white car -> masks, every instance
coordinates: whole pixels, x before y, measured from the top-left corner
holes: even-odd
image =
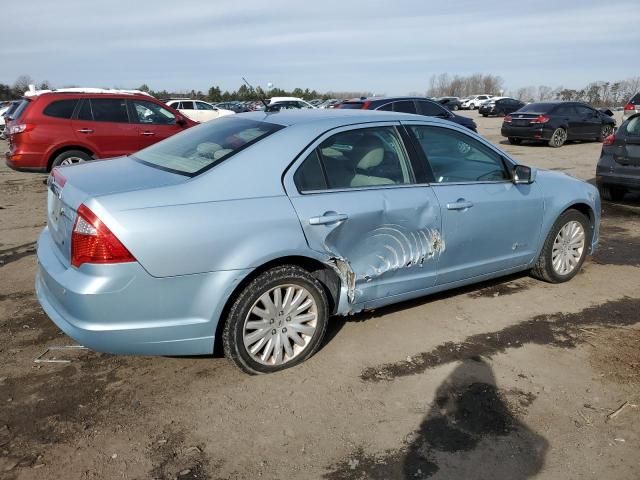
[[[0,108],[0,138],[4,138],[4,132],[6,127],[4,114],[9,110],[10,105],[7,105],[7,106]]]
[[[201,100],[183,99],[174,99],[166,102],[166,104],[172,107],[192,120],[202,123],[219,118],[223,116],[235,114],[232,110],[221,109]]]
[[[315,106],[304,100],[300,98],[294,97],[273,97],[270,99],[269,106],[278,103],[286,103],[290,105],[294,106],[298,108],[316,108]]]
[[[479,108],[482,103],[494,97],[493,95],[485,94],[479,95],[474,95],[467,97],[463,103],[462,102],[461,108],[466,109],[474,110]]]

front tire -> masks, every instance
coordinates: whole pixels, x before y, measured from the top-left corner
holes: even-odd
[[[534,277],[552,283],[561,283],[572,279],[579,271],[586,257],[591,240],[592,232],[591,224],[588,218],[579,211],[571,209],[564,212],[555,222],[546,239],[539,257],[531,272]]]
[[[510,144],[515,145],[519,145],[522,143],[522,139],[520,138],[512,137],[508,137],[508,140]]]
[[[567,130],[560,128],[555,129],[548,143],[549,147],[557,148],[561,147],[566,142],[568,135]]]
[[[222,333],[225,356],[244,372],[251,374],[271,373],[298,365],[315,353],[319,347],[325,334],[328,321],[328,300],[322,284],[307,271],[300,267],[292,265],[286,265],[271,269],[259,275],[244,288],[235,300],[231,308]]]

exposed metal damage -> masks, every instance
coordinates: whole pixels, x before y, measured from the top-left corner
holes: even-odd
[[[371,281],[384,275],[406,268],[416,267],[421,268],[425,263],[435,258],[445,250],[445,242],[439,230],[434,228],[425,228],[413,230],[398,224],[385,224],[366,233],[359,239],[346,255],[340,255],[337,251],[336,246],[325,243],[326,249],[334,255],[327,262],[338,274],[346,291],[349,304],[356,303],[358,296],[358,284]]]

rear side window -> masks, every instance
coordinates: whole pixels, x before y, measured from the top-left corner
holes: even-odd
[[[527,113],[547,113],[557,105],[555,104],[532,103],[522,107],[518,112]]]
[[[140,100],[133,100],[131,103],[133,107],[134,115],[134,121],[138,123],[160,125],[173,125],[176,121],[174,114],[165,108],[153,102]]]
[[[327,184],[319,158],[317,150],[314,150],[305,160],[301,166],[299,167],[294,176],[294,181],[297,187],[300,192],[319,190],[323,190],[327,189]]]
[[[626,127],[626,131],[627,135],[636,137],[636,136],[640,137],[640,116],[636,116],[630,120]]]
[[[393,110],[396,112],[410,113],[414,114],[417,113],[415,105],[413,101],[399,101],[393,103]]]
[[[260,141],[269,135],[285,127],[276,124],[226,116],[219,119],[214,122],[208,122],[168,138],[136,153],[131,158],[153,167],[188,176],[195,176],[215,166],[240,151]]]
[[[418,101],[417,103],[418,109],[418,113],[422,115],[429,116],[434,116],[432,117],[438,116],[447,117],[448,115],[445,110],[441,107],[433,103],[425,101]]]
[[[93,113],[93,117],[94,121],[103,122],[128,123],[129,121],[127,112],[126,99],[99,98],[101,99],[92,98],[91,101],[91,106]]]
[[[55,101],[46,106],[43,112],[44,115],[57,118],[66,119],[71,119],[76,106],[78,102],[78,99],[68,99],[62,100]]]

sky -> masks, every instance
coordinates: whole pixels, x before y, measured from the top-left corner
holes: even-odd
[[[214,84],[224,89],[238,89],[243,75],[254,84],[266,87],[268,83],[287,90],[297,87],[328,91],[367,91],[387,95],[426,91],[432,74],[498,74],[504,79],[506,90],[535,84],[579,88],[592,81],[612,81],[640,75],[640,0],[538,0],[534,2],[510,1],[354,0],[110,0],[102,3],[83,0],[30,0],[26,2],[8,1],[2,5],[3,26],[0,30],[0,82],[12,84],[19,75],[26,73],[38,81],[47,80],[56,88],[67,85],[135,88],[146,82],[153,90],[206,90]]]

